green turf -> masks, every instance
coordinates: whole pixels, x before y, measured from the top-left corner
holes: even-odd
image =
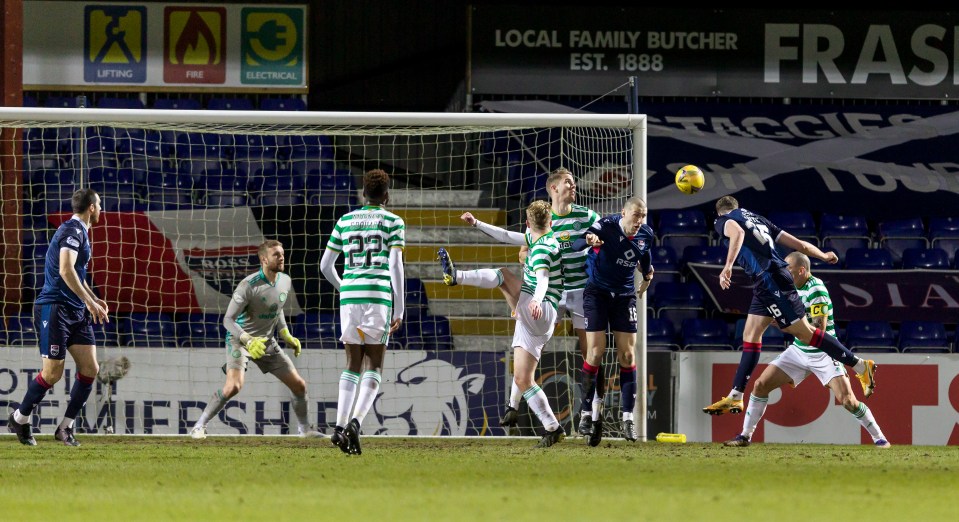
[[[363,456],[345,456],[327,441],[278,437],[211,438],[199,442],[184,438],[104,437],[81,436],[82,448],[68,448],[43,435],[37,447],[23,447],[11,436],[0,437],[0,520],[30,520],[32,515],[54,520],[259,520],[273,522],[289,520],[431,520],[605,520],[814,521],[841,516],[869,522],[877,520],[955,520],[959,496],[959,450],[955,447],[899,446],[884,451],[868,446],[756,444],[748,448],[725,448],[720,445],[605,442],[595,449],[574,438],[546,450],[533,448],[534,439],[402,439],[366,438]]]

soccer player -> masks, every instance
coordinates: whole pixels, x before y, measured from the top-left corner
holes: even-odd
[[[76,365],[76,380],[71,388],[70,397],[63,417],[55,432],[55,439],[68,446],[80,446],[74,435],[74,421],[90,394],[99,369],[97,360],[93,325],[109,322],[107,303],[96,296],[86,280],[88,266],[92,253],[89,231],[90,227],[99,221],[101,214],[101,199],[93,189],[83,188],[74,192],[71,199],[73,216],[60,225],[52,238],[46,254],[43,286],[35,301],[33,311],[42,362],[41,372],[29,384],[20,405],[8,417],[7,427],[23,445],[36,446],[36,441],[32,434],[31,416],[34,408],[43,398],[49,389],[62,378],[66,352],[70,353]]]
[[[846,410],[850,412],[870,435],[878,448],[887,448],[892,445],[887,441],[868,406],[858,401],[852,390],[845,368],[821,351],[797,339],[782,353],[768,365],[754,384],[747,407],[741,434],[723,444],[727,446],[745,447],[750,445],[750,440],[766,409],[769,393],[789,383],[792,387],[798,386],[809,374],[814,374],[822,384],[830,389]],[[796,285],[807,315],[814,327],[835,336],[833,305],[828,291],[823,282],[812,274],[808,255],[793,251],[785,258]]]
[[[207,425],[243,387],[248,360],[252,360],[264,374],[271,373],[291,390],[293,397],[293,408],[298,424],[298,436],[303,437],[321,437],[320,433],[308,426],[308,400],[306,384],[285,352],[281,350],[274,336],[277,331],[287,347],[293,348],[295,358],[301,354],[301,342],[290,333],[284,316],[283,307],[291,291],[291,278],[285,272],[285,253],[282,244],[275,240],[266,240],[257,248],[261,266],[260,270],[244,278],[237,286],[223,319],[223,325],[227,331],[226,340],[226,381],[222,389],[215,392],[189,434],[194,439],[206,439]]]
[[[464,221],[504,244],[527,245],[529,250],[524,263],[524,271],[522,283],[506,269],[456,270],[447,250],[440,248],[438,254],[445,281],[467,282],[482,282],[487,288],[500,287],[515,312],[516,323],[512,344],[514,351],[514,383],[523,391],[522,395],[546,430],[537,446],[549,447],[563,440],[566,434],[553,412],[543,391],[535,382],[534,376],[543,348],[553,335],[559,303],[564,286],[561,248],[554,238],[550,227],[552,214],[549,204],[544,201],[533,201],[526,210],[528,231],[524,234],[509,231],[477,220],[469,211],[461,216]]]
[[[334,228],[321,260],[321,272],[340,293],[341,341],[345,344],[347,367],[340,376],[336,425],[330,441],[346,454],[362,454],[359,435],[362,423],[377,397],[388,337],[401,326],[405,310],[405,277],[402,254],[405,247],[405,223],[399,216],[388,211],[390,177],[384,170],[374,169],[364,175],[364,195],[367,205],[341,216]],[[335,262],[341,252],[345,255],[342,280],[335,269]],[[364,360],[367,368],[361,377]]]
[[[583,238],[572,246],[576,249],[583,249],[587,243],[592,245],[587,262],[588,281],[584,293],[585,324],[588,352],[582,369],[583,416],[590,421],[580,424],[589,445],[596,446],[601,442],[603,425],[600,407],[604,394],[600,365],[606,350],[607,328],[613,332],[620,372],[622,431],[627,440],[634,441],[638,438],[633,417],[638,386],[635,359],[635,347],[637,328],[636,299],[646,291],[653,276],[650,250],[656,240],[652,229],[646,222],[647,208],[645,201],[639,197],[631,197],[625,204],[621,213],[604,217],[590,227]],[[635,288],[635,274],[638,268],[644,279],[639,288]]]
[[[743,409],[743,394],[751,374],[758,363],[763,333],[774,320],[781,330],[792,335],[804,343],[820,350],[843,364],[855,368],[866,398],[874,392],[876,365],[874,361],[860,359],[825,330],[811,326],[805,315],[805,310],[785,261],[775,248],[777,242],[798,252],[835,264],[839,257],[833,252],[826,253],[810,243],[800,240],[781,229],[764,217],[739,207],[738,201],[733,196],[725,196],[716,201],[717,218],[714,229],[722,236],[728,238],[729,247],[725,264],[719,276],[721,289],[730,288],[733,264],[738,262],[753,284],[753,298],[747,316],[743,338],[743,354],[729,395],[702,409],[706,414],[719,415],[726,413],[740,413]]]

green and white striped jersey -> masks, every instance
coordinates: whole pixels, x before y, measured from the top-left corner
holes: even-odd
[[[329,250],[344,254],[343,281],[340,290],[340,304],[362,304],[373,303],[392,306],[392,290],[389,266],[389,250],[394,247],[405,248],[405,223],[400,217],[379,206],[370,205],[347,213],[339,219],[326,246]]]
[[[564,290],[573,290],[585,288],[588,278],[585,267],[587,255],[586,250],[576,252],[571,250],[572,244],[582,236],[592,224],[602,217],[597,213],[584,206],[573,204],[570,213],[563,215],[552,212],[552,224],[553,236],[561,248],[565,282]]]
[[[833,314],[833,305],[828,291],[821,279],[811,275],[804,285],[797,290],[806,310],[807,318],[811,321],[817,317],[825,316],[825,333],[836,336]],[[802,351],[809,353],[817,353],[822,351],[812,347],[796,338],[793,344]]]
[[[523,284],[520,291],[534,296],[536,287],[536,270],[545,267],[549,272],[549,285],[544,301],[550,302],[557,309],[564,287],[563,260],[559,243],[555,240],[552,233],[548,232],[532,243],[532,232],[526,232],[526,240],[529,251],[524,266]]]

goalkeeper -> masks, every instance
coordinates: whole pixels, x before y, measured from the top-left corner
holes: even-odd
[[[245,370],[249,359],[264,373],[272,373],[291,390],[293,397],[293,408],[298,424],[298,435],[302,437],[321,437],[320,433],[309,427],[307,411],[308,400],[305,381],[298,373],[291,360],[280,348],[274,336],[274,330],[278,331],[288,348],[293,348],[295,356],[300,356],[301,342],[291,335],[284,317],[283,308],[291,291],[291,279],[284,271],[284,248],[278,240],[267,240],[260,245],[258,251],[261,267],[259,271],[246,277],[238,284],[224,317],[223,324],[227,331],[226,340],[227,363],[226,368],[226,382],[222,389],[216,391],[191,431],[191,437],[195,439],[207,438],[206,426],[243,387]]]

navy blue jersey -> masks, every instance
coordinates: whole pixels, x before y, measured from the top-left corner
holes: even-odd
[[[61,248],[68,248],[78,253],[74,267],[81,283],[86,279],[88,263],[91,257],[91,246],[88,231],[79,219],[73,217],[60,225],[53,237],[46,254],[44,276],[44,284],[35,302],[39,304],[57,303],[80,309],[85,309],[85,303],[67,285],[60,275],[60,254]]]
[[[649,225],[643,224],[632,238],[627,237],[620,224],[622,217],[621,213],[604,217],[594,223],[587,231],[598,236],[605,243],[600,247],[590,249],[587,259],[588,284],[618,295],[632,294],[635,292],[634,273],[638,263],[643,274],[648,274],[651,266],[651,254],[650,250],[654,243],[654,233]]]
[[[762,216],[751,212],[743,208],[738,208],[725,215],[718,217],[715,223],[715,229],[721,238],[725,238],[724,228],[726,221],[732,220],[738,223],[745,232],[743,244],[736,261],[750,278],[755,278],[768,270],[788,266],[776,248],[776,241],[783,230]],[[728,245],[728,237],[723,242]]]

